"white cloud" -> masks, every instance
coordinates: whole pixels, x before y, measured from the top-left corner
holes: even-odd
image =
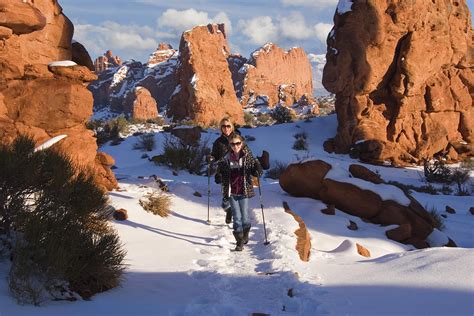
[[[225,12],[220,12],[216,14],[213,18],[209,17],[208,12],[202,11],[198,11],[192,8],[180,11],[175,9],[168,9],[157,19],[159,28],[169,28],[173,33],[179,34],[196,26],[211,23],[225,23],[225,28],[227,33],[230,34],[232,31],[232,24],[229,18]]]
[[[232,32],[232,25],[231,21],[225,12],[219,12],[212,20],[213,23],[224,23],[225,25],[225,30],[227,34],[231,34]]]
[[[285,42],[292,42],[304,40],[319,40],[323,46],[325,46],[327,34],[329,33],[332,28],[332,24],[322,23],[318,23],[313,26],[307,24],[305,18],[300,12],[295,11],[286,16],[280,17],[274,22],[270,16],[261,16],[247,20],[240,20],[238,24],[239,31],[253,44],[261,45],[267,42],[274,42],[281,44]]]
[[[332,24],[322,23],[317,23],[314,27],[315,35],[324,45],[326,42],[327,37],[333,26]]]
[[[267,42],[272,41],[276,41],[278,37],[278,28],[273,22],[271,17],[267,16],[261,16],[248,20],[239,20],[238,26],[242,33],[254,44],[261,45]]]
[[[155,38],[156,32],[151,28],[147,26],[129,25],[124,25],[109,21],[106,21],[98,25],[84,24],[76,24],[75,27],[74,39],[82,43],[88,50],[93,59],[99,55],[102,55],[106,50],[110,49],[113,51],[126,51],[128,50],[138,52],[152,52],[157,46],[157,42]]]
[[[308,6],[321,8],[332,7],[336,8],[337,3],[338,5],[338,0],[281,0],[281,1],[284,5],[291,6]]]
[[[280,36],[284,38],[298,40],[310,38],[313,34],[311,28],[307,26],[304,16],[299,12],[292,12],[289,16],[280,18],[279,21]]]

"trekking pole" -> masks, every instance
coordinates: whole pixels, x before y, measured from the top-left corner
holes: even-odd
[[[210,217],[210,167],[211,163],[209,160],[208,165],[207,171],[208,179],[208,188],[207,192],[208,197],[207,210],[207,223],[211,224]]]
[[[214,159],[215,158],[211,155],[208,155],[206,159],[208,164],[207,168],[208,184],[208,191],[207,189],[208,197],[208,204],[207,221],[210,225],[211,222],[209,217],[210,215],[210,176],[211,164],[213,163]]]
[[[259,196],[262,213],[263,223],[265,239],[264,245],[268,245],[269,243],[267,239],[266,227],[265,222],[264,212],[263,208],[262,195],[261,190],[260,177],[258,178]]]

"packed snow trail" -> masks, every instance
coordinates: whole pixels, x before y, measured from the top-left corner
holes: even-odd
[[[206,296],[197,298],[191,303],[187,305],[184,311],[180,311],[175,315],[196,315],[206,311],[206,315],[239,315],[257,312],[275,315],[293,313],[309,315],[318,309],[318,304],[313,301],[304,300],[296,296],[288,297],[288,291],[297,288],[299,281],[294,272],[289,269],[275,269],[273,262],[277,260],[282,260],[283,256],[276,254],[275,250],[279,250],[278,240],[271,244],[264,245],[264,236],[262,216],[258,197],[251,199],[250,206],[250,214],[252,226],[250,233],[250,240],[242,252],[234,252],[235,241],[232,231],[232,224],[228,225],[224,223],[225,214],[221,208],[214,205],[220,205],[220,194],[214,192],[211,198],[211,223],[208,228],[209,234],[209,244],[216,247],[199,246],[195,248],[196,253],[205,257],[193,260],[195,267],[189,272],[192,277],[209,285],[212,293],[212,301]],[[281,238],[285,233],[287,238],[296,241],[294,236],[280,228],[275,236]],[[205,188],[201,187],[197,192],[203,192]],[[267,232],[273,236],[271,227]],[[280,264],[281,268],[287,264]]]

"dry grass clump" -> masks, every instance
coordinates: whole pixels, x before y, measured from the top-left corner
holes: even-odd
[[[171,198],[168,194],[161,192],[156,191],[149,193],[145,196],[146,200],[140,200],[139,203],[146,211],[162,217],[167,217],[171,213],[170,209],[171,203]]]

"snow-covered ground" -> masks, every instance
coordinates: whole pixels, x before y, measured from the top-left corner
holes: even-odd
[[[235,247],[231,226],[224,223],[224,214],[220,207],[220,188],[211,180],[210,213],[211,224],[207,224],[207,178],[182,172],[175,176],[166,167],[159,167],[141,157],[143,153],[132,149],[138,138],[131,136],[118,146],[106,146],[101,149],[116,159],[115,171],[121,190],[110,192],[111,203],[116,207],[128,209],[129,219],[123,222],[113,222],[128,253],[126,259],[127,268],[121,287],[94,296],[91,301],[65,302],[49,302],[40,307],[20,306],[9,296],[6,281],[8,262],[0,262],[0,316],[21,315],[250,315],[255,312],[276,315],[474,315],[474,216],[467,211],[474,203],[473,196],[436,196],[420,193],[413,194],[423,204],[434,208],[443,215],[446,204],[456,209],[457,214],[447,214],[445,232],[461,247],[457,248],[435,248],[420,250],[386,239],[384,231],[393,228],[371,224],[339,211],[333,216],[324,215],[319,211],[326,206],[321,202],[307,198],[294,198],[283,192],[276,180],[267,179],[262,182],[262,194],[269,245],[264,245],[262,213],[258,196],[250,201],[252,224],[249,243],[240,254],[231,250]],[[256,156],[264,149],[270,151],[272,160],[290,162],[300,159],[319,158],[344,168],[355,161],[346,156],[326,153],[322,147],[323,141],[336,133],[336,116],[315,118],[310,122],[300,122],[241,130],[243,135],[252,135],[257,140],[247,143]],[[168,184],[172,198],[172,215],[162,218],[145,212],[137,201],[156,187],[155,182],[147,177],[157,174]],[[298,224],[282,207],[283,200],[304,220],[311,236],[312,248],[309,262],[302,262],[295,249]],[[399,169],[367,165],[370,169],[379,172],[382,178],[419,186],[423,184],[420,168]],[[309,151],[296,151],[291,149],[295,139],[293,135],[304,132],[308,135]],[[362,245],[372,253],[372,258],[361,257],[355,250],[355,242]],[[155,133],[157,148],[148,155],[160,154],[164,133]],[[219,136],[217,130],[210,130],[202,136],[210,143]],[[360,228],[355,231],[347,229],[350,219]],[[193,196],[196,191],[201,193],[202,197]]]

